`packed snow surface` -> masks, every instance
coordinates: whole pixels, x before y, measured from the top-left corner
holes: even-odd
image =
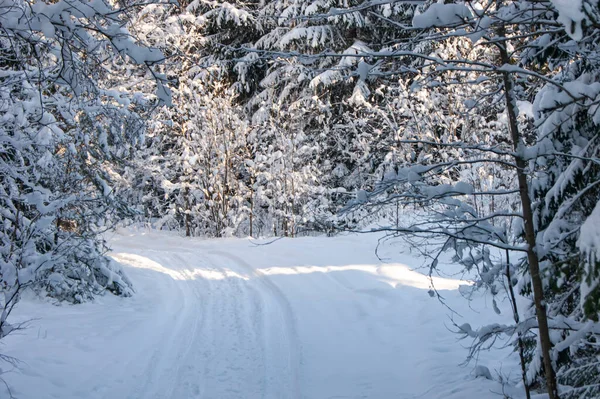
[[[501,397],[502,386],[488,377],[498,379],[499,374],[516,384],[520,378],[515,357],[509,349],[481,353],[479,360],[463,367],[469,341],[458,341],[450,317],[459,325],[468,322],[475,328],[489,322],[509,322],[510,314],[495,315],[490,298],[480,296],[470,304],[459,294],[458,286],[465,283],[442,275],[433,281],[438,291],[458,314],[453,315],[430,293],[430,281],[416,269],[424,264],[421,257],[397,244],[384,245],[380,254],[386,258],[382,261],[375,255],[376,235],[282,239],[265,246],[248,239],[199,240],[164,233],[122,230],[112,236],[113,258],[121,264],[135,285],[136,293],[132,298],[118,298],[107,294],[91,304],[58,306],[33,298],[24,298],[12,317],[13,322],[30,320],[28,328],[3,340],[0,352],[22,360],[16,369],[3,366],[3,377],[17,399],[60,398],[210,398],[325,398],[476,399]],[[519,391],[513,387],[512,397],[520,397]],[[500,304],[501,309],[508,309],[508,303]],[[8,397],[0,388],[0,398]]]

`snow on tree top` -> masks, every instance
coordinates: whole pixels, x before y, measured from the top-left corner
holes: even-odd
[[[464,21],[464,20],[472,17],[470,10],[465,5],[459,4],[441,4],[437,3],[431,5],[424,13],[415,15],[412,22],[414,27],[423,29],[433,27],[449,26],[450,25],[458,24]]]

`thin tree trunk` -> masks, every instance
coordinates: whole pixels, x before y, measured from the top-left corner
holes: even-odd
[[[186,233],[186,237],[190,237],[191,235],[191,231],[190,210],[189,191],[189,187],[186,187],[184,193],[185,208],[185,212],[184,216]]]
[[[491,198],[491,214],[494,214],[495,212],[495,196],[492,195]],[[491,223],[494,227],[495,223],[495,218],[492,218],[491,221]]]
[[[510,269],[510,261],[509,252],[510,251],[506,250],[506,274],[510,299],[512,307],[513,315],[517,329],[519,328],[520,318],[516,301],[516,298],[513,287]],[[527,381],[526,371],[525,348],[522,336],[522,332],[519,330],[517,330],[518,343],[519,351],[520,362],[522,374],[522,378],[526,395],[526,399],[530,399],[531,397],[529,385]]]
[[[59,210],[58,215],[56,221],[56,230],[54,236],[54,244],[56,245],[58,244],[59,236],[61,230],[62,220],[61,213]],[[17,210],[17,217],[18,215],[18,208]]]
[[[514,157],[517,168],[516,169],[519,188],[519,192],[522,208],[526,243],[527,243],[527,255],[536,312],[539,329],[539,337],[541,346],[544,369],[546,377],[549,399],[559,399],[556,378],[550,354],[552,346],[550,338],[542,281],[540,273],[539,259],[536,250],[536,238],[532,208],[526,171],[527,164],[522,156],[523,142],[518,128],[516,106],[514,99],[514,83],[509,72],[503,72],[503,82],[510,133],[515,153]],[[502,65],[510,64],[510,59],[504,43],[498,45]],[[505,37],[505,31],[502,27],[499,31],[500,37]]]
[[[253,237],[253,227],[254,207],[254,192],[253,183],[251,179],[250,196],[250,213],[249,217],[250,229],[250,237]]]

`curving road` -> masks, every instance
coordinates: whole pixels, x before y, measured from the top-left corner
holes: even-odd
[[[372,253],[375,241],[353,236],[334,239],[314,238],[279,241],[267,246],[257,246],[246,240],[193,240],[157,233],[133,233],[124,231],[112,237],[112,257],[122,264],[137,289],[133,298],[116,298],[108,295],[91,304],[58,307],[26,298],[21,305],[19,317],[38,319],[25,334],[7,338],[4,353],[20,358],[24,363],[4,375],[16,398],[129,398],[133,399],[326,398],[486,398],[502,388],[492,382],[473,378],[470,368],[459,367],[467,354],[446,327],[447,310],[428,295],[429,280],[401,263],[383,264]],[[460,312],[468,312],[469,306],[457,291],[458,281],[440,278],[433,281],[450,305]],[[408,265],[419,261],[404,254],[401,260]],[[489,309],[477,315],[478,320],[489,316]],[[502,361],[514,367],[512,359]]]

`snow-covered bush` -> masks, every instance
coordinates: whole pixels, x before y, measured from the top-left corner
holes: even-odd
[[[170,101],[162,79],[149,68],[163,59],[162,53],[138,43],[125,27],[127,4],[115,9],[108,1],[39,1],[34,4],[19,0],[5,0],[0,3],[0,255],[0,337],[10,330],[7,319],[24,287],[30,287],[61,300],[81,302],[107,289],[119,295],[130,295],[132,286],[119,269],[108,260],[100,234],[116,219],[123,216],[127,209],[111,186],[111,177],[119,166],[118,161],[130,155],[143,133],[142,112],[154,103]],[[150,76],[158,96],[141,96],[134,91],[140,87],[122,84],[133,77],[142,83],[147,81]]]

